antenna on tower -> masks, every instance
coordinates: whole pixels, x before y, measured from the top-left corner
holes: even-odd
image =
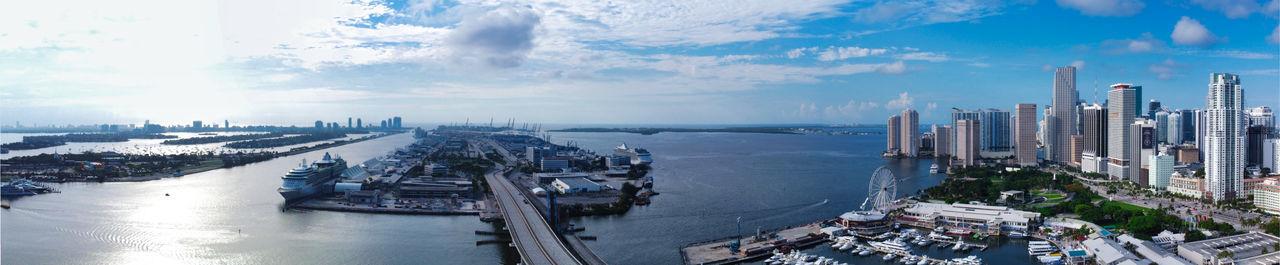
[[[1096,74],[1094,80],[1094,85],[1093,102],[1096,106],[1097,105],[1098,89],[1098,84]]]

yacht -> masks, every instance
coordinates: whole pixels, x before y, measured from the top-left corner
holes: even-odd
[[[875,251],[871,249],[863,248],[865,249],[863,249],[857,253],[857,255],[862,256],[866,256],[874,253]]]
[[[881,259],[887,261],[895,259],[897,257],[895,254],[890,253],[888,254],[887,254]]]
[[[930,170],[929,172],[932,174],[936,174],[941,173],[939,167],[939,166],[935,163],[931,165]]]
[[[1014,232],[1010,232],[1008,235],[1009,238],[1022,238],[1026,237],[1027,234],[1019,231],[1012,231]]]
[[[845,251],[853,248],[854,245],[852,243],[848,243],[843,245],[837,250],[841,251]]]
[[[960,251],[964,245],[963,243],[959,242],[957,242],[951,249],[951,250],[956,251]]]
[[[900,252],[908,250],[908,246],[903,242],[899,241],[884,241],[882,242],[870,242],[871,246],[893,252]]]
[[[1028,244],[1028,253],[1032,256],[1039,256],[1051,253],[1057,250],[1056,248],[1048,242],[1044,241],[1034,241]]]

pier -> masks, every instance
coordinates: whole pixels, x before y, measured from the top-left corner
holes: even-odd
[[[730,252],[728,245],[738,237],[729,237],[720,239],[689,244],[680,250],[684,264],[703,264],[712,265],[733,264],[765,258],[773,254],[769,251],[765,251],[758,253],[744,254],[740,251],[764,246],[774,242],[798,239],[812,234],[821,235],[820,222],[761,233],[768,234],[777,234],[775,238],[762,238],[758,240],[753,236],[743,236],[739,252]],[[811,246],[820,243],[827,242],[827,238],[820,238],[812,241],[802,242],[791,246],[797,249]]]

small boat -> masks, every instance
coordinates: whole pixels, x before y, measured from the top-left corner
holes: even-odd
[[[936,174],[940,173],[940,171],[939,166],[935,163],[931,165],[930,170],[929,172],[932,174]]]
[[[926,265],[930,263],[930,260],[922,256],[922,257],[919,262],[916,263],[916,265]]]
[[[1018,238],[1024,238],[1026,235],[1026,233],[1021,232],[1017,231],[1013,231],[1008,234],[1008,237],[1017,239]]]
[[[881,259],[886,261],[895,259],[897,256],[891,253],[887,254]]]
[[[853,244],[845,244],[838,249],[841,251],[845,251],[851,249],[853,246]]]
[[[7,203],[0,203],[0,208],[6,209],[10,209],[10,205]]]
[[[858,256],[866,256],[871,254],[875,252],[874,251],[870,249],[864,249],[856,254],[860,255]]]
[[[972,249],[972,246],[970,245],[964,245],[964,247],[960,250],[964,251],[968,251]]]
[[[951,249],[951,250],[956,251],[962,250],[961,249],[964,243],[957,242]]]

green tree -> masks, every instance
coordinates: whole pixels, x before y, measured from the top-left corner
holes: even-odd
[[[1201,232],[1195,229],[1191,229],[1186,232],[1185,238],[1186,242],[1192,242],[1206,239],[1206,235],[1205,235]]]

